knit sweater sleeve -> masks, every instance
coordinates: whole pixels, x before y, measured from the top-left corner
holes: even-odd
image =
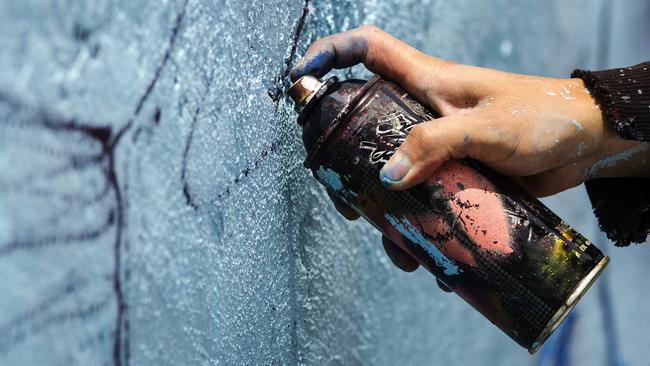
[[[599,71],[575,70],[571,76],[583,79],[587,87],[600,104],[606,119],[624,139],[650,141],[650,61],[635,66]],[[640,243],[645,241],[650,230],[650,178],[599,178],[590,180],[585,183],[595,214],[598,219],[600,227],[617,246],[626,246],[633,242]]]

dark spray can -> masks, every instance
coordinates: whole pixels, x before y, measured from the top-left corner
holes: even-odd
[[[308,154],[305,165],[312,170],[315,178],[414,258],[425,268],[519,344],[534,353],[568,314],[606,265],[609,259],[602,252],[564,222],[539,201],[509,179],[470,159],[453,159],[434,172],[429,180],[411,189],[396,191],[385,188],[379,180],[379,171],[416,124],[434,119],[437,115],[414,99],[398,86],[376,76],[369,81],[351,80],[340,82],[334,77],[324,82],[306,75],[291,86],[290,93],[300,114],[298,120],[303,129],[303,141]]]

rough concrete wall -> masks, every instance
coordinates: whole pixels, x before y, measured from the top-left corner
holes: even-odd
[[[532,73],[564,76],[575,66],[596,66],[597,24],[602,15],[600,2],[424,1],[317,1],[95,0],[0,1],[0,287],[0,365],[134,364],[342,364],[517,365],[537,362],[455,296],[441,293],[428,273],[405,274],[392,267],[379,244],[379,235],[365,222],[348,223],[335,213],[324,192],[301,166],[304,155],[291,106],[285,96],[288,67],[316,37],[371,22],[430,53],[458,61]],[[368,77],[360,67],[338,75]],[[585,206],[585,197],[574,194],[573,199]]]

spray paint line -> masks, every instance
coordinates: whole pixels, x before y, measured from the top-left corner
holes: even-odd
[[[411,241],[421,246],[434,260],[437,265],[443,268],[446,275],[459,275],[462,271],[453,261],[445,256],[435,245],[425,238],[419,230],[413,226],[413,225],[407,218],[403,216],[399,219],[390,214],[385,214],[384,216],[394,228]]]
[[[149,99],[170,59],[179,31],[181,23],[185,15],[188,0],[185,0],[176,18],[162,58],[157,67],[145,90],[139,98],[132,114],[123,126],[114,133],[111,126],[95,126],[95,124],[81,124],[76,121],[59,118],[52,118],[48,112],[41,113],[40,127],[56,131],[78,132],[93,140],[98,141],[101,145],[101,152],[95,159],[106,163],[102,169],[115,198],[115,211],[110,213],[106,225],[96,230],[71,235],[64,237],[53,237],[33,242],[15,242],[4,245],[5,254],[19,248],[38,247],[56,243],[63,238],[63,242],[91,240],[100,235],[114,225],[115,229],[115,237],[113,249],[114,265],[112,276],[112,285],[115,296],[117,311],[115,322],[114,342],[112,355],[114,365],[118,366],[129,363],[129,343],[127,306],[124,291],[122,276],[122,254],[123,246],[122,237],[124,226],[124,212],[126,201],[119,184],[115,165],[115,150],[124,135],[133,127],[145,104]],[[12,98],[8,98],[5,93],[0,93],[0,101],[22,108],[30,108]]]
[[[115,168],[115,157],[114,150],[123,135],[134,125],[134,121],[139,115],[144,105],[148,100],[168,63],[180,32],[180,27],[185,16],[189,0],[184,0],[179,11],[176,16],[161,60],[156,68],[153,76],[138,101],[131,117],[120,130],[118,130],[108,144],[109,148],[109,168],[108,176],[114,188],[117,208],[116,237],[114,248],[114,256],[115,266],[113,278],[113,285],[116,297],[117,311],[113,350],[113,362],[115,366],[128,365],[130,361],[129,327],[126,301],[122,281],[122,232],[124,225],[124,207],[126,203],[119,185]]]
[[[83,305],[78,307],[73,311],[66,310],[60,311],[51,311],[45,315],[31,319],[29,323],[25,324],[20,327],[9,329],[7,333],[3,333],[3,337],[0,341],[0,353],[4,353],[19,344],[23,342],[31,335],[45,332],[57,325],[74,320],[85,322],[91,317],[97,316],[108,308],[111,301],[111,296],[107,296],[98,301]]]
[[[251,164],[241,168],[237,176],[230,182],[232,183],[226,185],[224,189],[216,196],[217,200],[220,200],[230,195],[232,187],[239,184],[254,171],[258,168],[264,160],[275,153],[283,146],[281,143],[281,139],[276,139],[266,148],[261,151],[256,158]]]
[[[287,87],[285,79],[289,75],[291,68],[291,63],[295,57],[297,50],[298,42],[303,30],[307,18],[309,13],[309,4],[311,0],[304,0],[302,12],[295,29],[291,37],[291,42],[289,55],[285,58],[283,66],[281,70],[274,79],[273,84],[268,90],[268,95],[276,106],[276,110],[279,105],[280,99],[284,93],[284,89]]]
[[[187,175],[188,156],[192,144],[197,123],[201,111],[201,107],[204,103],[210,91],[210,86],[213,78],[212,74],[206,84],[203,93],[192,114],[192,117],[190,125],[190,131],[186,139],[182,157],[181,174],[180,179],[182,186],[182,192],[187,205],[191,207],[194,211],[198,211],[198,206],[192,195]]]

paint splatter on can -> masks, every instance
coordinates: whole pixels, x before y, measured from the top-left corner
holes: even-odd
[[[303,141],[308,154],[305,165],[311,169],[316,179],[371,223],[387,237],[412,256],[425,268],[519,344],[534,353],[568,314],[610,260],[597,248],[558,217],[538,200],[509,179],[470,159],[454,159],[446,163],[425,182],[413,188],[399,191],[387,189],[379,180],[379,171],[416,124],[435,119],[436,114],[419,103],[398,86],[376,76],[369,81],[351,80],[340,82],[335,77],[323,82],[310,76],[305,76],[292,85],[290,93],[300,114],[298,120],[303,129]]]

